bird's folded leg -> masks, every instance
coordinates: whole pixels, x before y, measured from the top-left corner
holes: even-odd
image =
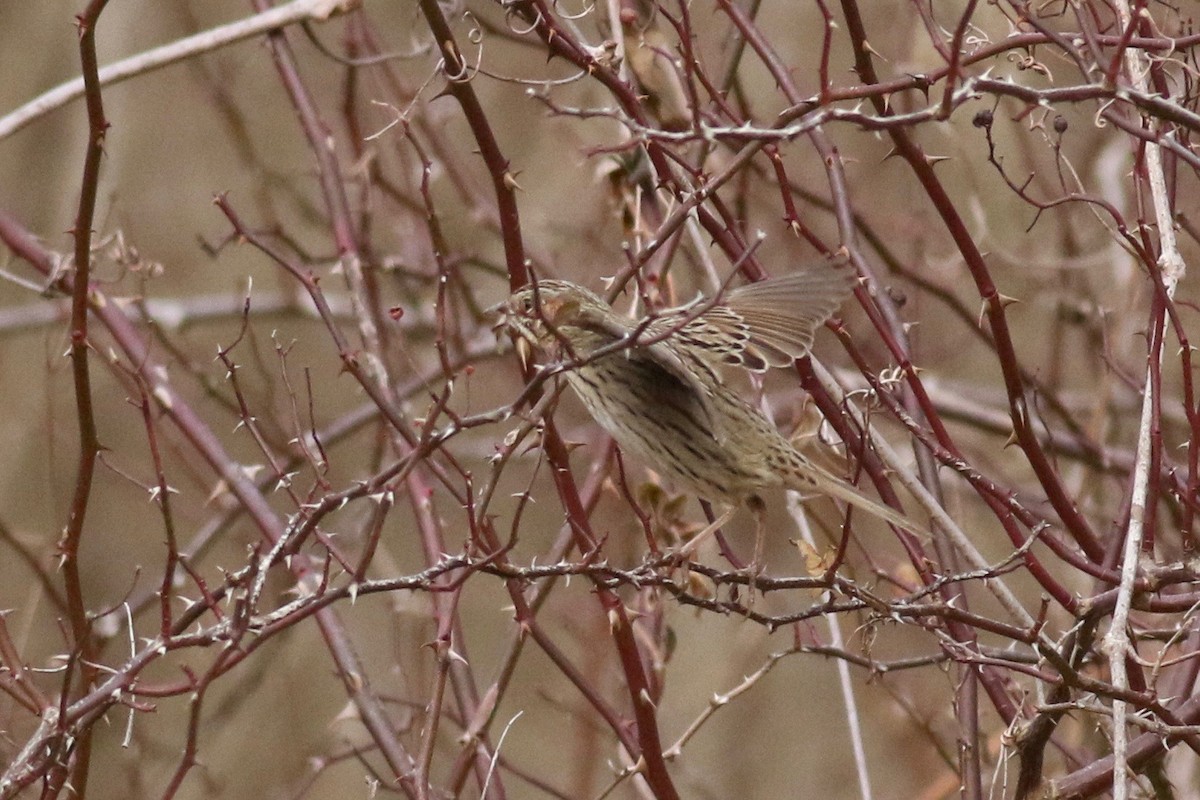
[[[756,495],[751,495],[746,502],[755,519],[755,542],[753,559],[749,567],[748,588],[748,605],[752,605],[757,591],[757,581],[764,569],[764,553],[766,522],[766,508],[762,499]]]

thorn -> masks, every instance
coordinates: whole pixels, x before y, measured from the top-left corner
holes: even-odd
[[[997,296],[1002,308],[1007,308],[1008,306],[1017,304],[1021,302],[1018,298],[1009,296],[1002,294],[998,294]]]

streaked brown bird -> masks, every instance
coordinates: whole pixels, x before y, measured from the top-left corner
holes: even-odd
[[[789,365],[809,352],[815,332],[850,294],[857,277],[851,269],[833,260],[808,265],[787,276],[731,289],[715,300],[703,298],[635,321],[619,314],[593,292],[572,282],[546,279],[519,290],[507,300],[503,322],[514,333],[550,360],[565,364],[565,378],[593,417],[626,452],[634,453],[681,488],[731,507],[710,530],[726,522],[737,505],[746,501],[758,517],[760,537],[762,530],[760,490],[781,486],[801,492],[831,496],[913,532],[922,532],[913,522],[868,497],[797,450],[758,409],[724,384],[717,369],[724,364],[759,372]]]

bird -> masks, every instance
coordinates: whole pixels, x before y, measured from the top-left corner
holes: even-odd
[[[751,404],[723,381],[721,369],[736,366],[759,374],[773,367],[787,367],[810,352],[816,331],[852,292],[858,278],[841,257],[807,263],[785,276],[752,283],[635,319],[620,314],[593,291],[567,280],[540,279],[516,291],[503,304],[501,322],[518,341],[561,366],[566,380],[592,417],[626,453],[633,453],[679,488],[728,507],[724,514],[687,545],[689,553],[704,534],[726,523],[738,506],[748,505],[759,523],[755,564],[760,556],[765,508],[759,493],[774,486],[834,498],[916,534],[924,532],[915,522],[876,501],[797,450],[756,405]]]

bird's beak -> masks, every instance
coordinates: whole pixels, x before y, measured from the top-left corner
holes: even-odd
[[[487,308],[484,312],[495,317],[495,321],[491,327],[493,333],[497,340],[498,347],[503,349],[508,338],[505,334],[512,318],[512,311],[506,300]],[[518,333],[514,338],[515,344],[515,349],[523,368],[528,368],[531,361],[532,351],[530,343]]]
[[[499,303],[486,309],[487,314],[494,315],[495,319],[492,330],[496,337],[498,349],[503,349],[508,341],[512,340],[517,355],[521,362],[523,369],[528,369],[533,362],[533,353],[534,347],[527,337],[529,333],[528,323],[512,304],[511,299]]]
[[[515,350],[521,362],[523,369],[527,370],[531,362],[532,350],[530,343],[522,336],[517,336],[515,343]]]

